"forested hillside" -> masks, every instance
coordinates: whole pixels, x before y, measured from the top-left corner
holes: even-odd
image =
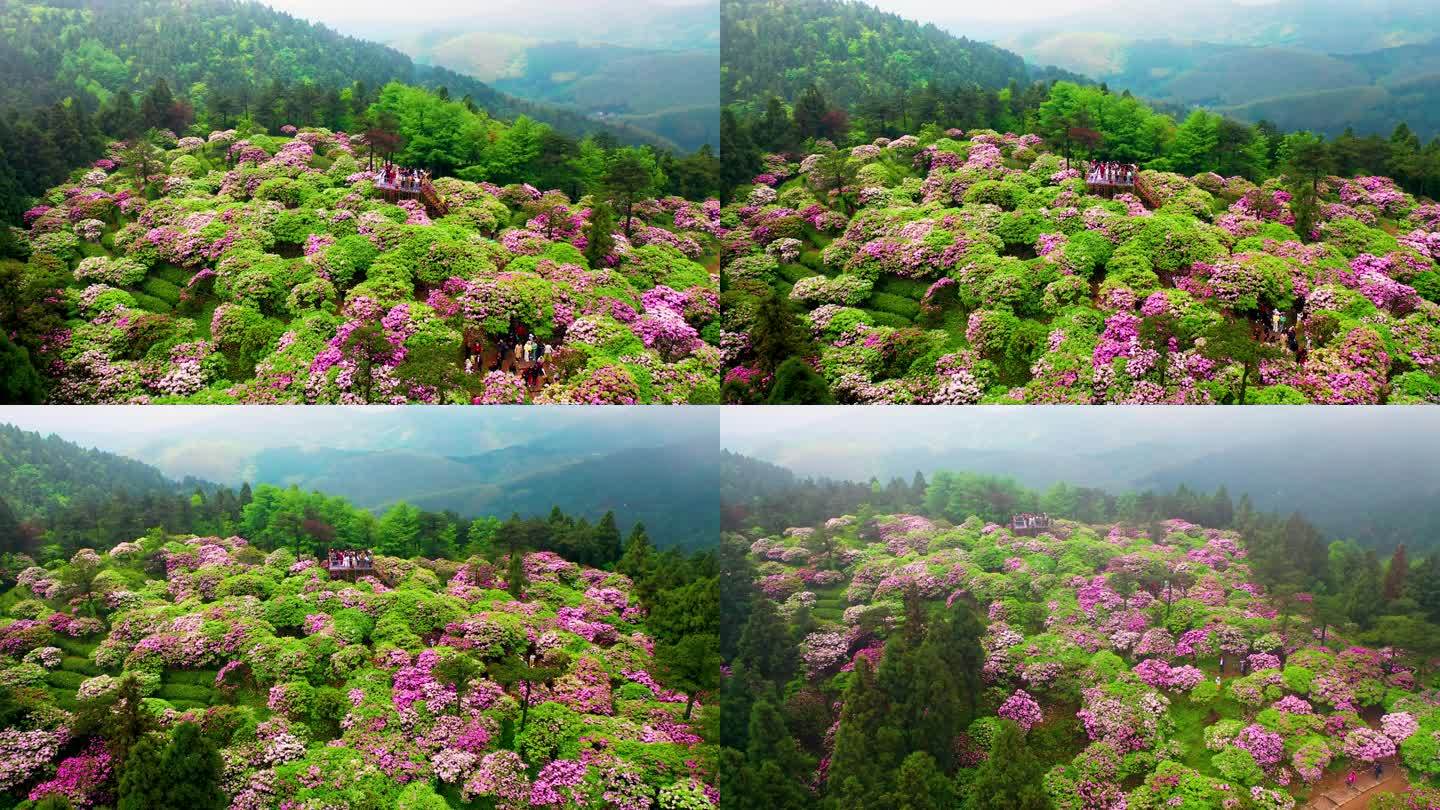
[[[477,520],[458,529],[450,517],[397,508],[378,521],[338,499],[263,486],[235,501],[229,490],[190,498],[198,535],[155,522],[113,545],[66,531],[63,545],[0,549],[0,727],[0,801],[7,807],[117,807],[282,810],[297,801],[324,807],[446,808],[577,806],[712,810],[718,805],[715,755],[718,591],[713,554],[657,553],[640,527],[623,539],[611,515],[594,526],[554,511],[547,520]]]
[[[1024,95],[1023,128],[1010,129],[1015,111],[1003,111],[981,129],[964,129],[963,108],[942,105],[916,131],[891,138],[885,129],[827,130],[802,99],[792,114],[779,104],[748,124],[727,115],[734,149],[725,163],[726,181],[747,190],[727,207],[741,224],[725,236],[726,401],[737,403],[1111,403],[1142,404],[1269,403],[1372,404],[1440,401],[1433,350],[1440,328],[1439,218],[1431,198],[1440,187],[1440,138],[1426,145],[1402,124],[1389,138],[1285,133],[1196,110],[1179,122],[1129,95],[1058,81],[1035,100]],[[1119,186],[1096,179],[1099,161],[1126,175]]]
[[[377,403],[521,404],[531,402],[594,404],[704,403],[718,400],[717,302],[718,204],[661,194],[671,183],[702,199],[714,177],[702,153],[675,163],[645,147],[606,147],[590,137],[578,145],[523,117],[508,125],[426,90],[392,82],[368,109],[377,124],[362,135],[285,124],[277,138],[249,120],[201,138],[152,129],[111,145],[109,154],[25,213],[28,234],[5,229],[17,260],[0,257],[5,286],[0,322],[22,351],[0,352],[19,384],[7,397],[22,402]],[[422,203],[416,180],[403,195],[380,177],[386,159],[429,172]]]
[[[594,518],[612,511],[630,521],[642,522],[659,546],[697,549],[712,545],[720,527],[717,515],[719,475],[714,465],[714,439],[694,443],[628,449],[507,480],[418,495],[411,499],[420,507],[471,514],[541,514],[557,503],[568,513]]]
[[[300,552],[318,553],[329,540],[394,553],[449,557],[478,544],[483,545],[505,521],[528,532],[530,547],[560,552],[572,560],[601,564],[616,553],[622,525],[662,550],[698,551],[712,545],[717,531],[714,467],[681,447],[668,452],[634,451],[537,475],[495,479],[490,485],[427,496],[423,486],[409,488],[405,497],[360,504],[331,490],[261,483],[224,486],[193,479],[175,482],[144,463],[0,424],[0,551],[25,553],[42,560],[72,555],[78,548],[121,542],[158,526],[172,532],[262,537]],[[631,456],[652,464],[651,478],[615,471],[632,467],[611,460]],[[371,469],[394,460],[377,453],[368,459]],[[613,484],[596,483],[607,476]]]
[[[1440,554],[1433,530],[1440,516],[1432,505],[1432,491],[1422,486],[1393,497],[1354,483],[1353,464],[1335,462],[1360,451],[1350,446],[1323,459],[1278,441],[1164,468],[1146,476],[1132,488],[1112,488],[1061,481],[1046,487],[1026,486],[1007,476],[976,472],[936,472],[929,481],[918,471],[908,481],[900,477],[862,481],[794,476],[788,469],[727,451],[722,454],[721,499],[723,531],[739,531],[756,527],[775,533],[787,525],[813,523],[832,513],[853,512],[866,503],[878,511],[910,511],[936,515],[975,514],[997,522],[1013,511],[1045,512],[1087,522],[1124,522],[1143,526],[1168,515],[1212,526],[1230,527],[1245,514],[1296,512],[1329,537],[1350,539],[1360,547],[1385,556],[1404,545],[1414,554]],[[1287,456],[1304,472],[1277,486],[1271,468],[1254,465],[1254,458]],[[1405,476],[1404,469],[1424,462],[1416,458],[1389,480],[1392,493],[1402,488],[1394,480]],[[989,469],[985,464],[971,464],[971,470]]]
[[[1026,54],[1031,58],[1066,65],[1114,88],[1182,110],[1199,105],[1252,124],[1265,120],[1284,130],[1311,130],[1334,138],[1349,130],[1361,135],[1389,135],[1401,120],[1426,141],[1440,134],[1435,101],[1440,72],[1440,40],[1358,53],[1334,54],[1293,46],[1254,46],[1168,39],[1129,39],[1115,34],[1070,32],[1036,43]]]
[[[1417,562],[1399,552],[1385,565],[1348,542],[1324,546],[1317,532],[1298,517],[1282,521],[1238,511],[1219,528],[1177,518],[1093,523],[1034,513],[1024,501],[978,512],[954,498],[961,477],[935,478],[919,511],[892,514],[862,502],[854,512],[773,532],[758,527],[723,537],[722,651],[729,665],[722,688],[722,768],[727,804],[742,808],[885,807],[1058,810],[1182,807],[1289,810],[1355,794],[1341,787],[1346,772],[1362,772],[1370,808],[1430,808],[1440,796],[1434,736],[1440,728],[1433,660],[1440,647],[1440,556]]]
[[[868,5],[834,0],[727,0],[721,4],[723,59],[721,73],[722,103],[761,111],[771,96],[793,103],[813,84],[840,108],[855,112],[868,101],[908,96],[926,86],[947,88],[975,86],[994,91],[1015,83],[1023,84],[1043,75],[1030,71],[1020,56],[991,45],[954,36],[932,25],[922,25]]]
[[[153,468],[139,461],[93,449],[86,449],[53,435],[47,436],[22,430],[7,424],[0,424],[0,497],[20,519],[31,519],[79,501],[91,500],[104,494],[130,498],[173,495],[178,485]]]
[[[1101,810],[1119,806],[1293,810],[1342,786],[1347,769],[1362,772],[1371,808],[1415,810],[1440,799],[1434,737],[1440,726],[1434,691],[1440,640],[1440,549],[1425,555],[1401,547],[1385,555],[1321,531],[1299,514],[1262,511],[1227,489],[1115,494],[1065,483],[1037,492],[1001,478],[961,471],[855,484],[789,479],[771,466],[733,454],[726,457],[730,476],[770,469],[767,487],[726,480],[720,649],[729,667],[722,686],[722,769],[727,802],[746,809],[909,806],[964,809]],[[842,510],[823,518],[819,505]],[[1396,510],[1425,508],[1413,500]]]
[[[714,735],[716,579],[696,563],[669,560],[663,575],[639,544],[622,564],[600,569],[527,548],[517,534],[503,548],[457,560],[376,553],[363,575],[325,569],[328,560],[241,536],[191,536],[158,532],[6,576],[0,639],[4,643],[0,789],[7,807],[117,807],[278,810],[300,806],[446,810],[450,808],[594,806],[712,810],[718,806]]]
[[[16,224],[29,199],[62,181],[71,171],[102,156],[107,139],[129,140],[151,128],[204,137],[213,131],[252,125],[274,131],[285,125],[312,126],[357,133],[373,129],[395,130],[395,122],[372,110],[382,88],[393,83],[429,90],[438,98],[489,121],[524,121],[536,140],[545,132],[548,154],[560,164],[578,151],[577,140],[593,136],[604,149],[623,144],[657,146],[662,162],[689,165],[671,154],[676,144],[616,122],[603,123],[573,111],[510,97],[475,79],[437,67],[418,65],[394,49],[346,37],[247,0],[147,0],[131,3],[26,1],[0,7],[0,72],[12,79],[0,91],[0,220]],[[450,142],[476,136],[475,129],[463,129],[454,112],[431,120],[402,135],[414,148],[453,163],[466,157]],[[706,154],[684,159],[713,174],[715,156]]]
[[[718,148],[719,88],[717,82],[719,53],[714,44],[702,49],[646,49],[596,42],[587,36],[583,42],[524,38],[485,31],[440,32],[402,39],[395,44],[418,59],[476,77],[506,94],[567,108],[612,124],[622,124],[648,131],[688,152],[707,144]]]
[[[308,23],[249,0],[140,0],[125,2],[26,0],[7,3],[0,17],[0,70],[13,79],[0,89],[0,108],[11,109],[45,106],[73,97],[84,107],[87,96],[104,106],[120,93],[140,94],[161,79],[187,98],[198,116],[212,109],[233,115],[262,111],[280,118],[304,117],[307,110],[341,103],[343,91],[358,84],[371,89],[395,81],[435,89],[444,87],[457,99],[467,98],[499,119],[526,115],[551,124],[574,137],[605,131],[643,143],[642,134],[612,129],[577,114],[503,95],[478,80],[440,68],[418,64],[392,48],[339,34],[323,25]]]

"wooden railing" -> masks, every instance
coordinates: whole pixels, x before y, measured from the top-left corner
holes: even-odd
[[[427,180],[422,183],[421,190],[421,197],[432,217],[444,217],[448,212],[448,207],[444,200],[438,194],[431,182]]]
[[[1144,182],[1143,178],[1137,175],[1135,185],[1135,193],[1146,206],[1152,210],[1158,209],[1161,205],[1160,199],[1150,187]]]
[[[395,202],[401,199],[418,199],[425,205],[428,215],[434,218],[445,216],[448,212],[448,205],[436,190],[430,180],[423,180],[418,188],[389,185],[382,182],[377,182],[376,187],[381,190],[386,201]]]

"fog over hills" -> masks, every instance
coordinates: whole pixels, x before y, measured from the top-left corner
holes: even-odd
[[[449,408],[380,408],[272,407],[209,409],[140,406],[135,408],[0,409],[0,421],[139,460],[177,480],[189,476],[234,486],[244,481],[312,489],[347,498],[357,506],[380,512],[400,499],[432,511],[452,510],[463,515],[547,513],[551,507],[595,519],[612,508],[625,523],[645,521],[658,545],[692,544],[718,536],[717,418],[709,408]]]
[[[1296,509],[1333,534],[1381,545],[1399,541],[1431,543],[1440,515],[1435,499],[1440,487],[1440,415],[1427,409],[1317,408],[1301,406],[1243,410],[1154,407],[1063,408],[825,408],[783,409],[727,409],[722,415],[722,447],[782,466],[801,476],[856,480],[909,478],[918,470],[928,476],[941,469],[1007,476],[1029,487],[1044,488],[1060,481],[1112,491],[1172,490],[1179,485],[1210,492],[1223,484],[1234,498],[1247,493],[1258,508],[1288,512]]]
[[[719,94],[719,0],[601,0],[559,0],[542,4],[502,0],[477,5],[446,0],[429,0],[401,5],[363,0],[342,3],[335,0],[270,0],[270,5],[306,19],[317,20],[352,35],[386,43],[421,63],[443,67],[476,78],[516,97],[562,106],[598,119],[618,119],[693,151],[704,143],[718,148]]]
[[[1182,5],[1128,0],[1044,1],[1024,4],[937,5],[918,0],[878,0],[879,7],[932,23],[957,35],[986,40],[1018,53],[1034,65],[1053,65],[1153,100],[1182,107],[1201,105],[1251,123],[1265,118],[1286,130],[1309,129],[1334,137],[1350,127],[1360,134],[1388,135],[1401,120],[1427,140],[1440,132],[1440,19],[1431,0],[1206,0]]]

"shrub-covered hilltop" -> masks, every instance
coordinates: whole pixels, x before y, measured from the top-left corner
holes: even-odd
[[[1054,519],[1050,529],[1020,533],[972,515],[958,524],[911,514],[877,515],[864,506],[857,513],[776,534],[727,534],[721,552],[743,598],[726,598],[727,614],[748,611],[722,691],[722,770],[727,808],[939,808],[1284,810],[1338,788],[1353,768],[1369,788],[1376,762],[1384,765],[1384,781],[1367,806],[1416,809],[1440,806],[1440,694],[1434,687],[1435,628],[1407,615],[1426,587],[1407,579],[1403,553],[1382,586],[1372,553],[1373,575],[1346,574],[1344,543],[1330,546],[1332,574],[1351,578],[1328,592],[1263,587],[1264,560],[1308,546],[1299,518],[1260,531],[1268,550],[1250,549],[1239,531],[1209,529],[1175,518],[1140,528]]]
[[[685,611],[648,602],[667,586],[655,579],[645,549],[632,548],[619,569],[637,571],[636,577],[575,565],[550,552],[503,554],[460,561],[375,556],[373,574],[349,581],[284,548],[266,552],[239,537],[175,537],[156,531],[99,553],[85,548],[68,561],[23,568],[0,600],[0,806],[158,808],[571,808],[707,808],[716,806],[714,750],[701,739],[715,712],[693,700],[714,678],[714,658],[696,654]]]
[[[719,204],[651,197],[665,181],[650,150],[582,150],[577,160],[579,199],[521,184],[504,186],[443,176],[433,182],[445,210],[410,200],[389,204],[376,189],[370,151],[387,149],[346,133],[286,127],[281,136],[226,130],[199,137],[134,138],[44,197],[25,217],[25,262],[0,260],[19,294],[10,298],[20,344],[32,346],[48,400],[61,403],[169,402],[240,403],[432,402],[437,403],[676,403],[717,401],[719,372],[716,263]],[[529,144],[511,128],[426,92],[393,84],[380,95],[379,115],[428,117],[442,137],[498,138],[521,149],[516,160],[531,160],[542,131]],[[545,386],[529,391],[519,375],[466,364],[465,349],[522,329],[550,346]]]
[[[1061,156],[1078,145],[1048,143],[1039,136],[925,127],[920,133],[837,150],[822,138],[798,152],[765,156],[763,169],[723,212],[725,397],[728,402],[967,403],[1405,403],[1440,401],[1440,205],[1406,193],[1384,176],[1337,177],[1327,145],[1302,132],[1276,140],[1285,175],[1254,183],[1241,176],[1141,171],[1142,190],[1110,199],[1089,194],[1085,178]],[[1224,150],[1223,123],[1199,113],[1174,135],[1202,155]],[[1037,113],[1042,120],[1062,119],[1069,94],[1061,83]],[[1184,164],[1168,154],[1152,164]]]

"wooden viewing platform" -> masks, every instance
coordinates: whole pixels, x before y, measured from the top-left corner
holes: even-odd
[[[1119,194],[1130,193],[1138,197],[1145,206],[1152,210],[1160,208],[1160,199],[1144,180],[1138,166],[1132,166],[1133,182],[1107,180],[1103,181],[1091,179],[1090,169],[1088,165],[1083,171],[1086,178],[1087,192],[1094,195],[1112,199]]]
[[[433,218],[444,217],[448,212],[448,205],[435,189],[432,183],[428,179],[418,184],[389,184],[382,180],[376,180],[375,187],[380,190],[387,201],[397,203],[403,199],[414,199],[423,203],[429,216]]]
[[[325,568],[332,578],[357,579],[361,576],[372,575],[375,570],[373,560],[353,559],[333,564],[328,556],[321,560],[321,567]]]
[[[1040,515],[1027,514],[1012,516],[1011,529],[1013,533],[1025,536],[1036,536],[1041,533],[1050,530],[1052,523],[1048,515]]]

